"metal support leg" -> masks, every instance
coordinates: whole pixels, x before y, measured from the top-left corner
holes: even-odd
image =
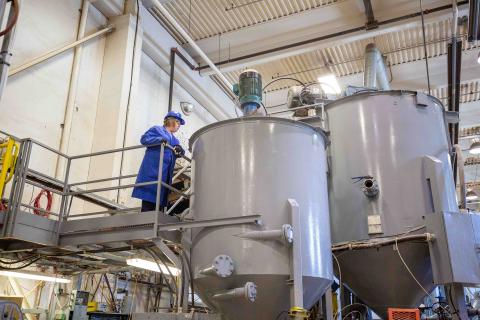
[[[324,318],[327,320],[333,320],[333,309],[332,294],[332,290],[330,286],[325,293],[325,313]]]
[[[299,206],[296,200],[292,199],[287,199],[290,207],[291,220],[291,224],[293,229],[293,244],[291,252],[290,267],[290,272],[291,280],[293,280],[293,284],[291,288],[290,298],[291,304],[291,308],[303,308],[303,292],[302,269],[302,250],[301,225]]]
[[[448,293],[447,296],[449,299],[449,303],[453,312],[452,318],[455,320],[465,320],[469,319],[468,316],[467,308],[466,304],[464,288],[461,284],[455,284],[457,283],[448,286],[446,289]]]

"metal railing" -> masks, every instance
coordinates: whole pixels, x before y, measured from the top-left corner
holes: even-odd
[[[23,208],[43,214],[47,218],[61,222],[69,219],[72,202],[76,198],[102,206],[111,210],[77,214],[70,216],[77,218],[86,218],[97,215],[123,213],[138,209],[124,207],[120,205],[116,206],[106,199],[104,199],[96,194],[101,192],[126,189],[142,186],[157,185],[156,204],[155,212],[163,212],[165,208],[160,208],[160,194],[163,187],[179,195],[178,200],[164,213],[169,214],[182,200],[190,197],[190,187],[185,193],[162,181],[163,160],[166,148],[174,151],[174,147],[164,143],[148,145],[139,145],[72,156],[60,152],[38,141],[29,138],[25,139],[20,139],[0,130],[1,135],[12,137],[20,144],[20,148],[10,192],[6,213],[3,223],[2,236],[4,237],[11,233],[15,225],[18,212]],[[70,183],[72,164],[76,160],[141,149],[160,146],[159,176],[157,180],[145,182],[122,184],[122,180],[135,178],[137,174],[120,175],[111,177]],[[59,161],[66,161],[63,179],[53,177],[30,168],[30,162],[34,145],[56,156]],[[57,212],[36,207],[29,203],[24,203],[23,199],[26,185],[49,191],[61,201]],[[174,181],[191,167],[191,159],[186,156],[182,155],[185,162],[178,170],[172,179]],[[117,181],[119,185],[89,189],[82,189],[78,186],[87,186],[98,183],[103,183]],[[59,236],[61,223],[57,223],[56,230],[57,237]]]

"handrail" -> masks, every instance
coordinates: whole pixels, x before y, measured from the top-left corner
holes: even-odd
[[[161,186],[181,196],[176,202],[173,207],[177,206],[181,199],[190,198],[191,194],[190,188],[185,193],[162,181],[159,174],[159,180],[106,187],[87,190],[79,188],[78,186],[104,182],[121,181],[124,179],[134,178],[138,174],[130,174],[87,181],[75,182],[68,182],[71,177],[71,168],[73,160],[86,158],[145,148],[160,146],[160,151],[163,156],[165,148],[175,151],[174,147],[166,143],[160,143],[148,145],[138,145],[127,147],[101,151],[73,156],[69,156],[52,148],[45,144],[30,138],[24,139],[18,139],[22,146],[21,160],[17,169],[14,185],[12,192],[16,193],[13,197],[7,213],[11,214],[10,220],[15,224],[16,211],[20,208],[25,208],[35,210],[42,213],[57,217],[59,221],[67,221],[70,215],[70,207],[73,199],[75,198],[87,201],[97,193],[101,192],[126,189],[140,186],[157,185],[157,197],[158,199]],[[64,177],[60,179],[56,178],[30,168],[29,165],[29,159],[32,153],[32,147],[36,146],[66,159],[67,163]],[[50,191],[61,198],[60,207],[58,213],[41,208],[34,207],[31,203],[23,202],[23,190],[25,185],[29,185]],[[181,163],[175,175],[175,180],[191,166],[192,159],[184,155],[180,157],[185,159],[188,163]],[[71,216],[79,218],[83,216],[103,214],[100,212],[83,215],[83,214]],[[126,209],[112,212],[120,212],[134,210],[130,208],[124,208]],[[0,135],[12,136],[0,130]],[[57,226],[57,236],[59,236],[60,222]],[[163,211],[164,208],[157,207],[156,211]],[[4,231],[7,235],[9,231],[4,227]],[[161,159],[159,163],[161,169],[162,162]],[[157,199],[157,203],[161,202]]]
[[[94,180],[78,182],[70,184],[69,183],[69,187],[81,185],[92,184],[96,183],[105,182],[109,181],[126,179],[135,177],[138,175],[136,174],[129,174],[131,175],[119,176]]]

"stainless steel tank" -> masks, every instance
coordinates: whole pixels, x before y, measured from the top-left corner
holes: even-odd
[[[263,117],[250,117],[223,121],[208,126],[196,132],[191,139],[193,166],[193,196],[190,208],[196,220],[228,218],[257,214],[261,215],[262,225],[243,224],[204,229],[193,234],[192,261],[194,276],[194,284],[202,300],[225,316],[227,320],[264,319],[274,319],[280,312],[290,310],[290,246],[281,241],[265,239],[279,230],[284,230],[287,237],[290,230],[283,228],[291,223],[288,199],[295,199],[299,205],[301,225],[292,232],[301,232],[301,258],[304,306],[308,308],[319,299],[333,280],[326,172],[326,145],[324,133],[308,125],[287,119]],[[248,283],[256,285],[256,298],[251,291],[245,292],[241,290]]]
[[[329,148],[330,170],[329,192],[332,239],[333,244],[398,236],[404,234],[424,233],[424,217],[439,210],[458,211],[449,152],[450,148],[444,115],[444,108],[439,100],[420,93],[403,91],[380,91],[362,93],[337,100],[326,107],[327,121],[331,144]],[[342,252],[338,255],[343,279],[347,286],[378,314],[384,318],[388,307],[412,307],[417,305],[425,294],[406,269],[393,245],[385,247]],[[433,289],[433,283],[427,243],[409,242],[398,245],[406,263],[423,287],[429,290]],[[442,208],[433,208],[432,190],[442,190]],[[430,179],[428,166],[432,163],[439,166],[436,179]]]

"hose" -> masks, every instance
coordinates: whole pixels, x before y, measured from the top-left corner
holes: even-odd
[[[14,10],[14,16],[10,20],[4,30],[0,31],[0,37],[5,35],[12,31],[12,30],[15,26],[18,20],[19,14],[19,1],[17,0],[12,0],[12,2],[11,9]]]
[[[36,197],[34,200],[34,207],[37,208],[32,211],[37,215],[43,216],[44,217],[48,217],[49,213],[43,211],[50,211],[52,206],[53,200],[53,196],[51,192],[47,190],[43,189]],[[41,207],[41,200],[44,195],[47,199],[47,205],[45,209]],[[37,210],[40,209],[42,210]]]
[[[332,246],[332,252],[348,251],[372,248],[378,248],[384,246],[388,246],[394,244],[405,242],[415,241],[430,242],[434,240],[434,235],[430,233],[424,233],[422,234],[408,235],[399,237],[391,238],[385,240],[377,241],[364,241],[352,242],[344,243]]]

